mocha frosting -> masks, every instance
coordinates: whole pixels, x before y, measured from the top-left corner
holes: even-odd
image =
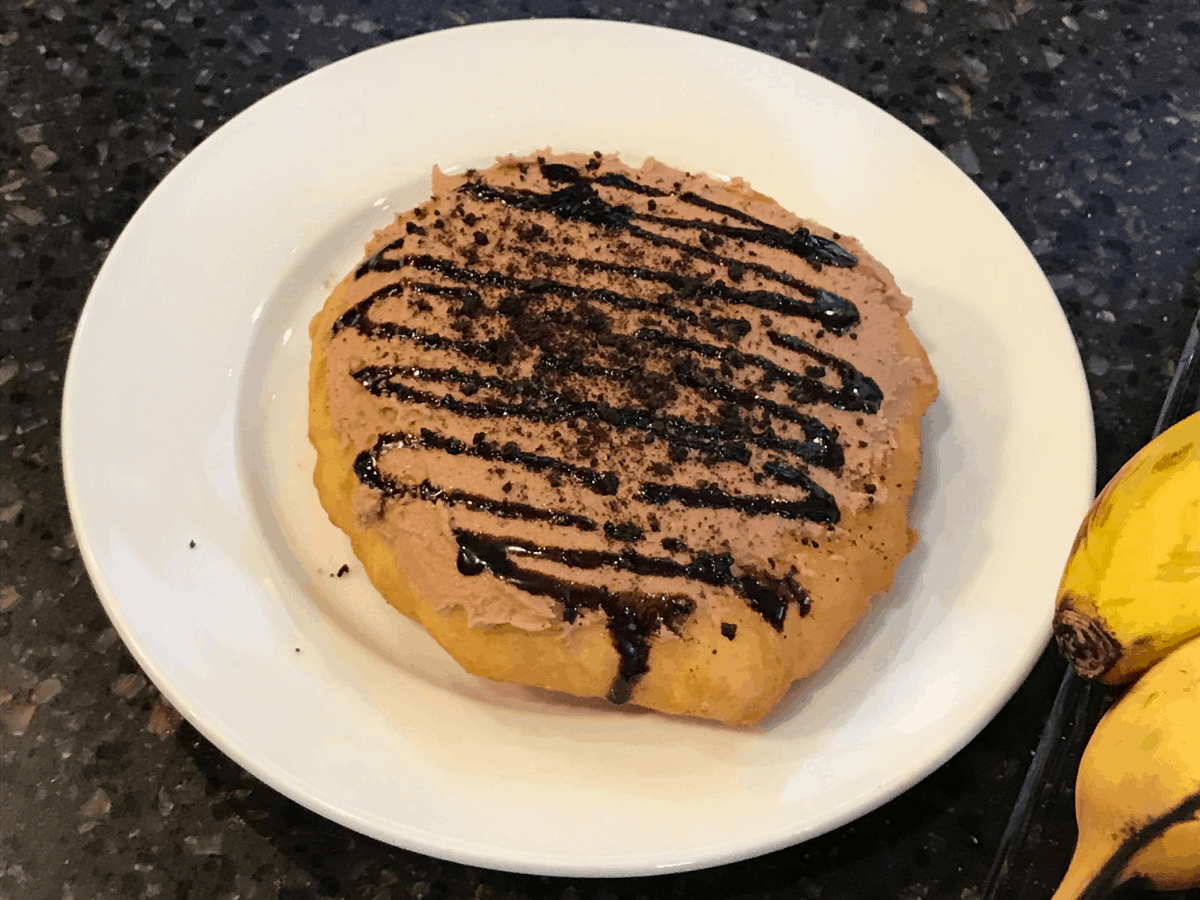
[[[341,439],[355,448],[357,522],[387,536],[414,585],[440,611],[463,607],[472,626],[511,625],[531,632],[605,617],[622,663],[611,697],[621,701],[648,664],[653,640],[672,639],[692,617],[719,618],[720,600],[732,592],[777,629],[824,600],[805,591],[805,570],[787,548],[815,546],[866,507],[887,502],[890,487],[877,476],[895,446],[892,423],[906,411],[913,386],[932,379],[925,360],[902,356],[896,347],[909,301],[856,242],[797,218],[739,180],[727,182],[681,172],[651,160],[637,170],[600,154],[505,158],[491,169],[448,176],[434,169],[433,198],[376,233],[347,283],[341,311],[326,335],[329,409]]]

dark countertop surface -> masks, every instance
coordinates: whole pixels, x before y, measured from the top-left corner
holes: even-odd
[[[110,898],[345,898],[625,900],[684,897],[819,900],[967,900],[978,896],[1062,672],[1062,661],[1048,651],[1017,695],[973,742],[919,785],[859,820],[801,845],[714,870],[653,878],[589,880],[506,874],[441,861],[377,842],[324,820],[245,773],[165,704],[118,639],[87,577],[73,535],[62,484],[59,431],[62,380],[75,324],[106,253],[138,205],[180,159],[232,116],[286,83],[355,51],[431,30],[509,18],[560,16],[626,19],[701,33],[755,48],[814,71],[869,99],[946,152],[1008,217],[1049,277],[1074,332],[1090,385],[1102,483],[1148,438],[1196,303],[1200,239],[1196,174],[1200,165],[1200,8],[1189,0],[1092,4],[1031,0],[717,0],[664,0],[647,4],[526,0],[295,2],[291,0],[0,0],[0,667],[0,898],[7,900]],[[1069,856],[1074,836],[1068,772],[1016,874],[1030,898],[1048,897]]]

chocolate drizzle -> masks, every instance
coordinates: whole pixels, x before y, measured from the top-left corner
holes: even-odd
[[[861,315],[850,300],[765,263],[751,247],[782,251],[816,270],[857,266],[854,254],[803,227],[791,232],[690,191],[661,189],[616,172],[593,174],[563,163],[541,164],[546,190],[496,186],[474,175],[457,189],[462,202],[446,216],[414,223],[356,267],[353,280],[372,278],[372,291],[336,318],[331,333],[353,332],[382,348],[349,374],[365,391],[392,404],[429,410],[429,427],[384,432],[354,460],[357,480],[383,497],[458,507],[472,514],[452,519],[460,574],[488,574],[527,593],[553,599],[571,623],[585,610],[603,612],[620,662],[608,699],[625,703],[648,668],[652,639],[663,627],[678,632],[697,606],[688,594],[620,588],[596,575],[607,572],[729,589],[781,633],[790,607],[806,617],[813,602],[795,575],[751,570],[728,552],[692,550],[681,537],[650,535],[682,510],[716,511],[833,526],[841,518],[836,500],[811,474],[812,469],[839,476],[846,459],[837,429],[820,418],[820,407],[873,416],[883,400],[877,383],[835,353],[769,325],[765,314],[817,323],[823,335],[852,337]],[[528,503],[524,494],[496,497],[393,475],[385,457],[404,453],[439,454],[545,482],[565,500],[556,508]],[[600,231],[625,250],[614,259],[582,256],[544,225],[548,217]],[[632,448],[664,442],[670,464],[608,459],[606,468],[585,447],[619,439]],[[553,528],[592,534],[605,550],[553,545]],[[683,483],[670,477],[689,458],[707,466],[715,480]],[[538,538],[492,533],[482,522],[528,523]],[[720,481],[724,471],[747,472],[759,490],[729,489]],[[504,267],[480,262],[500,246],[517,261]],[[451,258],[429,251],[450,243],[453,227],[462,232]],[[789,365],[755,351],[768,342],[783,351]],[[690,398],[687,416],[668,408],[680,395]],[[649,257],[674,254],[677,265],[650,264]],[[420,361],[389,349],[418,347]],[[725,622],[720,633],[734,641],[738,628]],[[579,441],[573,461],[564,442]],[[657,544],[667,556],[642,551]],[[760,286],[741,286],[752,275]]]
[[[375,448],[358,453],[354,465],[355,474],[363,484],[378,491],[385,497],[410,497],[427,502],[439,502],[451,506],[461,504],[468,509],[484,512],[499,518],[539,522],[586,531],[596,531],[596,523],[590,518],[568,512],[490,498],[451,488],[445,489],[425,480],[417,484],[407,484],[383,474],[378,467],[378,455],[386,446],[385,438],[381,437]]]
[[[414,446],[430,450],[439,450],[451,455],[463,455],[490,461],[500,461],[519,465],[532,472],[553,472],[568,476],[596,494],[610,496],[616,493],[620,482],[618,476],[610,471],[602,472],[595,468],[577,466],[557,458],[524,451],[513,440],[502,444],[488,440],[485,432],[477,432],[469,444],[457,438],[440,434],[430,429],[421,428],[418,435],[395,432],[379,436],[374,448],[365,453],[370,465],[375,466],[379,455],[386,450],[406,446]],[[391,491],[379,486],[382,482],[382,476],[370,475],[377,484],[371,485],[391,495]]]
[[[752,605],[785,594],[798,603],[801,616],[808,615],[810,604],[791,574],[782,579],[763,574],[735,573],[736,563],[731,554],[696,553],[688,563],[680,563],[668,557],[651,557],[627,548],[617,552],[543,546],[520,538],[499,537],[458,530],[456,534],[461,548],[466,540],[475,548],[486,548],[487,554],[476,554],[482,559],[499,560],[500,556],[544,560],[575,569],[592,570],[607,568],[643,576],[686,579],[710,585],[731,587]],[[779,605],[767,618],[777,630],[782,628],[787,606]]]
[[[530,549],[529,545],[458,531],[455,536],[459,546],[458,569],[463,575],[474,576],[486,570],[502,580],[531,594],[552,598],[562,604],[564,621],[573,622],[584,609],[604,611],[619,659],[618,674],[608,692],[607,699],[618,704],[628,702],[636,682],[649,670],[650,638],[664,626],[675,631],[694,610],[695,603],[687,596],[664,594],[649,595],[617,592],[601,585],[590,585],[564,580],[518,565],[510,556],[531,555],[542,548]]]
[[[804,475],[793,469],[797,477],[793,479],[778,479],[781,483],[802,484],[809,492],[809,496],[799,501],[789,501],[766,495],[733,495],[712,484],[696,487],[642,482],[636,498],[648,504],[663,505],[673,502],[689,507],[705,509],[732,509],[749,516],[772,515],[787,519],[798,519],[833,524],[838,521],[839,512],[833,497]]]
[[[781,437],[770,427],[757,431],[745,426],[704,425],[679,416],[665,415],[655,410],[630,406],[612,406],[589,400],[573,400],[560,393],[547,390],[532,383],[518,384],[494,377],[441,369],[368,366],[353,373],[353,378],[374,395],[391,397],[407,403],[445,410],[469,419],[509,418],[549,424],[581,420],[605,423],[618,431],[633,429],[643,431],[681,447],[700,451],[706,461],[749,463],[751,458],[750,445],[795,456],[801,460],[834,468],[830,463],[842,459],[827,430],[815,430],[816,436],[803,442]],[[464,400],[451,393],[436,393],[407,386],[397,380],[404,377],[437,382],[454,382],[469,386],[473,395],[481,387],[493,388],[520,398],[513,402],[502,400]]]
[[[748,216],[742,217],[762,227],[738,228],[702,219],[686,219],[636,213],[627,205],[610,205],[587,183],[579,181],[547,194],[526,190],[504,190],[482,182],[470,182],[459,190],[485,202],[499,202],[523,211],[551,213],[561,219],[583,221],[610,229],[623,230],[651,243],[669,246],[689,255],[730,266],[739,261],[636,226],[634,219],[681,230],[712,231],[735,240],[753,242],[787,251],[811,263],[827,263],[839,258],[827,248],[837,246],[825,240],[814,241],[810,232],[802,228],[793,233],[774,228]],[[782,305],[780,310],[813,318],[840,334],[858,322],[858,311],[849,301],[794,277],[754,263],[755,272],[786,284],[815,299],[815,303],[807,304],[767,292],[740,292],[726,288],[730,300],[739,296],[758,296],[761,301]],[[832,263],[843,267],[851,267],[858,261],[843,250],[843,261]]]

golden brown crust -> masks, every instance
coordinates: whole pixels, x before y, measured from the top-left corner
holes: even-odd
[[[917,534],[908,527],[905,514],[920,468],[920,418],[938,392],[924,350],[901,317],[895,330],[898,355],[916,362],[921,375],[904,387],[910,394],[902,414],[889,423],[896,449],[887,455],[877,482],[886,486],[890,501],[846,510],[838,527],[820,531],[820,553],[799,542],[813,530],[782,531],[776,556],[803,561],[803,587],[815,601],[807,615],[791,614],[777,630],[730,589],[717,594],[715,613],[688,616],[676,630],[662,628],[653,641],[652,664],[633,686],[630,703],[670,713],[699,716],[738,726],[757,722],[777,704],[795,681],[813,673],[869,608],[874,596],[890,587],[899,562],[915,543]],[[442,597],[427,596],[413,584],[405,556],[442,552],[431,546],[396,546],[354,506],[364,490],[354,472],[355,457],[363,450],[340,433],[330,409],[328,341],[336,319],[347,311],[355,278],[353,272],[338,287],[312,323],[313,352],[310,376],[310,438],[319,456],[313,481],[332,522],[349,535],[355,552],[373,583],[396,609],[420,623],[468,672],[492,678],[593,697],[605,697],[617,676],[620,660],[609,625],[601,615],[583,616],[573,622],[549,621],[536,630],[501,624],[469,626],[466,609]],[[498,596],[516,589],[496,579],[491,588]],[[449,541],[448,535],[430,535],[430,542]],[[736,641],[721,628],[735,625]],[[455,584],[445,586],[452,601]],[[904,299],[891,285],[889,295]]]

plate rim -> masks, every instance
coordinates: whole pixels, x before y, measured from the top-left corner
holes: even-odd
[[[155,195],[164,195],[203,158],[199,151],[212,141],[227,140],[252,120],[262,106],[287,102],[310,79],[331,78],[351,63],[361,65],[364,57],[392,52],[398,44],[436,40],[456,40],[466,32],[563,26],[582,29],[653,31],[665,38],[714,45],[763,58],[814,77],[855,103],[867,103],[880,115],[928,145],[915,131],[845,88],[821,76],[763,52],[699,34],[657,26],[604,20],[564,19],[534,19],[483,23],[429,32],[374,47],[336,61],[261,98],[221,126],[168,173],[125,226],[93,284],[76,328],[63,385],[62,434],[64,480],[72,522],[80,522],[81,487],[68,448],[75,446],[75,422],[70,404],[81,378],[76,350],[96,307],[92,297],[104,296],[105,278],[133,225],[149,206]],[[398,843],[396,836],[324,802],[321,797],[281,783],[226,735],[200,723],[201,714],[139,642],[110,581],[94,553],[90,536],[84,531],[77,535],[81,556],[106,611],[127,647],[162,693],[209,740],[274,789],[340,824],[390,843]],[[511,865],[464,848],[450,848],[444,836],[424,844],[417,834],[409,834],[411,842],[400,846],[459,862],[521,872],[591,876],[634,875],[687,870],[728,863],[785,847],[815,835],[780,834],[772,841],[753,841],[671,864],[615,870],[603,863],[587,866],[572,858],[556,863],[543,853]],[[1037,650],[1000,704],[938,755],[938,761],[888,793],[817,830],[817,834],[839,827],[899,795],[927,776],[969,742],[999,710],[1025,678],[1040,654]],[[1076,353],[1077,376],[1090,422],[1093,414],[1081,363]],[[1094,482],[1095,440],[1093,423],[1090,443],[1089,480]],[[994,206],[972,179],[961,177],[992,210]],[[237,386],[239,408],[245,384]],[[1058,312],[1068,333],[1070,329],[1060,307]]]

